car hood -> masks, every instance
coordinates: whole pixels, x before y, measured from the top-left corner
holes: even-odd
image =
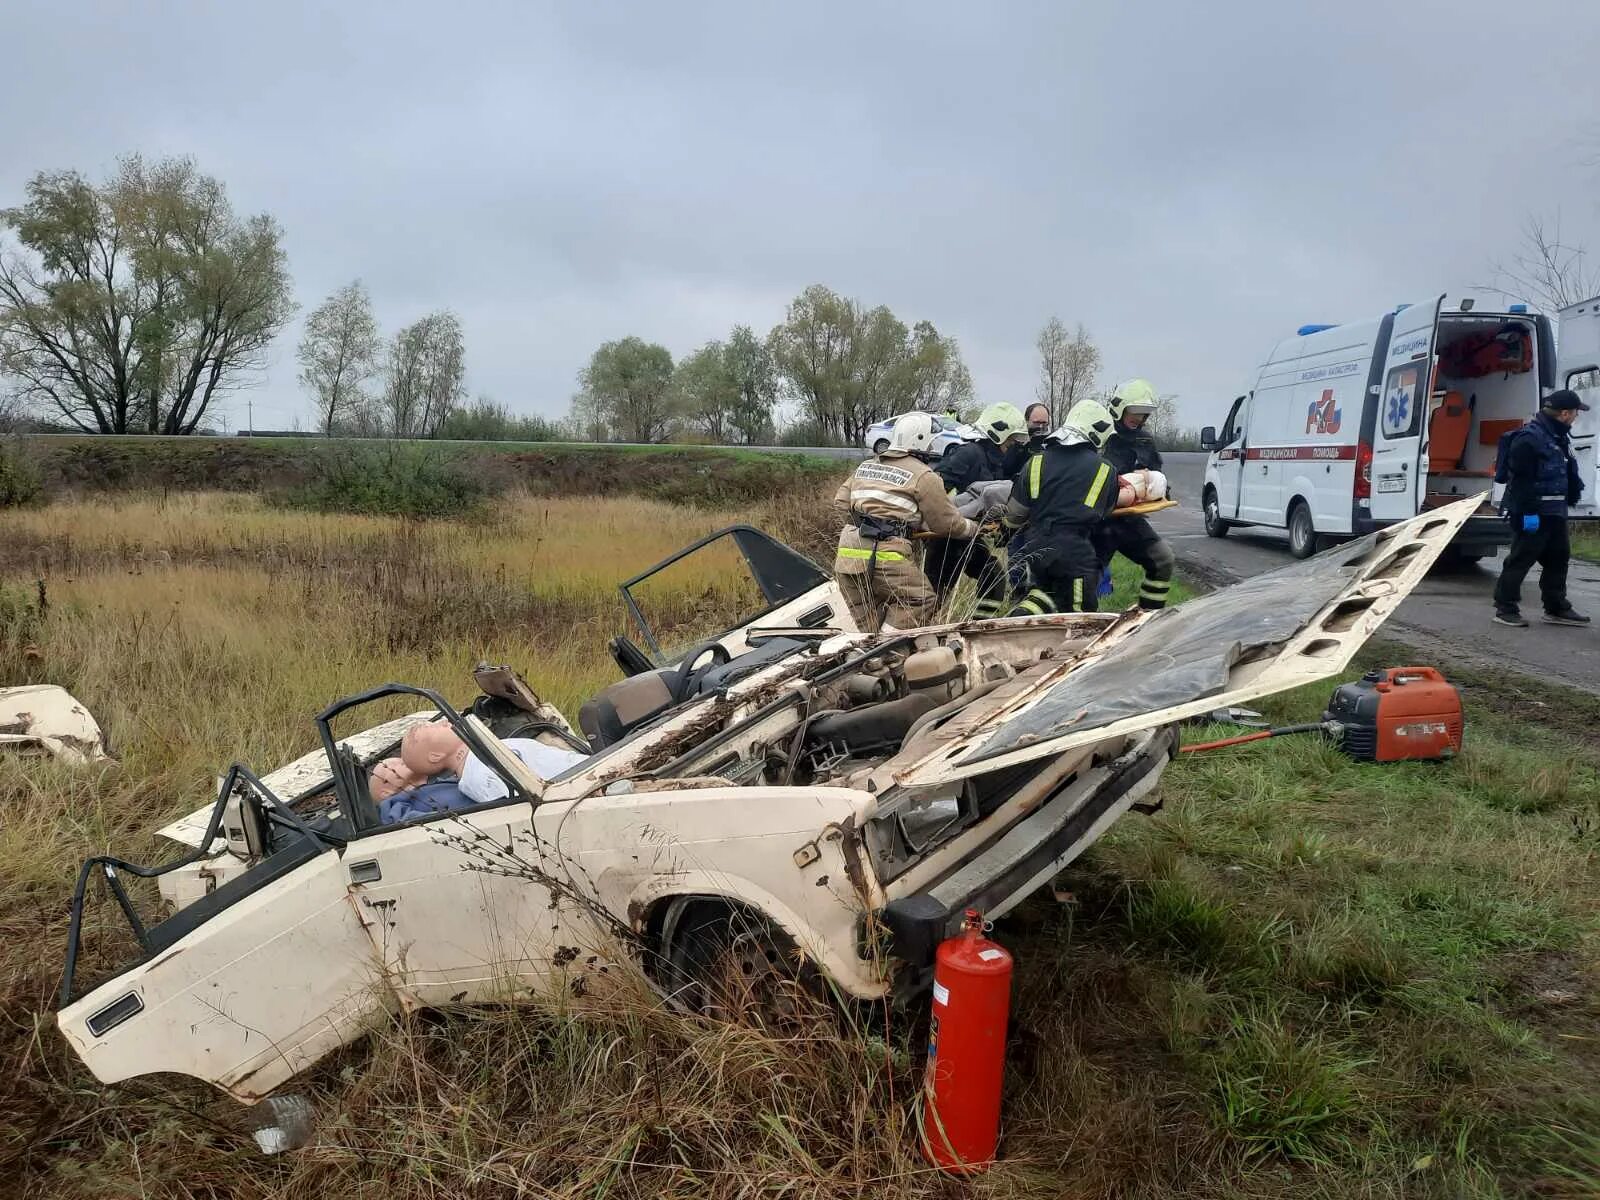
[[[1041,663],[909,744],[885,767],[894,784],[904,787],[934,786],[1191,716],[1321,679],[1343,670],[1360,647],[1414,588],[1481,501],[1473,496],[1318,555],[1156,613],[1126,615],[1073,660]]]

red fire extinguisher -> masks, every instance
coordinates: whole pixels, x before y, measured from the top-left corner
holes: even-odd
[[[928,1056],[925,1070],[921,1136],[923,1154],[931,1164],[956,1175],[984,1171],[993,1161],[997,1147],[1006,1032],[1013,961],[1009,952],[984,936],[984,920],[975,909],[966,911],[961,934],[943,942],[937,950]]]

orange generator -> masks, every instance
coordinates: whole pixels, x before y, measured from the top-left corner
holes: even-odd
[[[1436,669],[1421,665],[1370,671],[1359,680],[1336,687],[1324,716],[1324,723],[1339,728],[1339,748],[1356,760],[1382,762],[1449,758],[1460,751],[1463,739],[1463,712],[1459,693]]]
[[[997,1148],[1005,1050],[1013,960],[1008,951],[984,936],[984,920],[976,910],[968,909],[960,934],[941,943],[937,949],[928,1055],[924,1079],[921,1131],[922,1153],[932,1165],[957,1175],[983,1171],[993,1162]]]

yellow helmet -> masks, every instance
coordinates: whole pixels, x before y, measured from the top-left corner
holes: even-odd
[[[1108,407],[1114,421],[1120,422],[1125,414],[1136,413],[1154,414],[1158,399],[1155,389],[1147,380],[1136,378],[1120,383],[1113,393]]]
[[[1064,444],[1085,442],[1098,452],[1104,446],[1112,434],[1114,422],[1110,412],[1100,402],[1085,400],[1074,405],[1067,415],[1062,424],[1050,437]]]
[[[1002,402],[988,406],[980,414],[975,423],[977,428],[990,440],[999,445],[1016,436],[1027,437],[1027,425],[1022,412],[1014,405]]]

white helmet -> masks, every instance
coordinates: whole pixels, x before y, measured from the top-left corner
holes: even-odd
[[[1096,401],[1084,400],[1074,405],[1065,418],[1062,425],[1048,436],[1064,445],[1086,443],[1097,451],[1105,445],[1112,433],[1114,423],[1110,412]]]
[[[1119,384],[1112,395],[1108,407],[1114,421],[1120,422],[1125,414],[1153,414],[1157,407],[1157,392],[1147,380],[1135,378]]]
[[[895,422],[890,440],[889,453],[927,453],[931,446],[934,434],[934,423],[931,415],[918,411],[901,416]]]

